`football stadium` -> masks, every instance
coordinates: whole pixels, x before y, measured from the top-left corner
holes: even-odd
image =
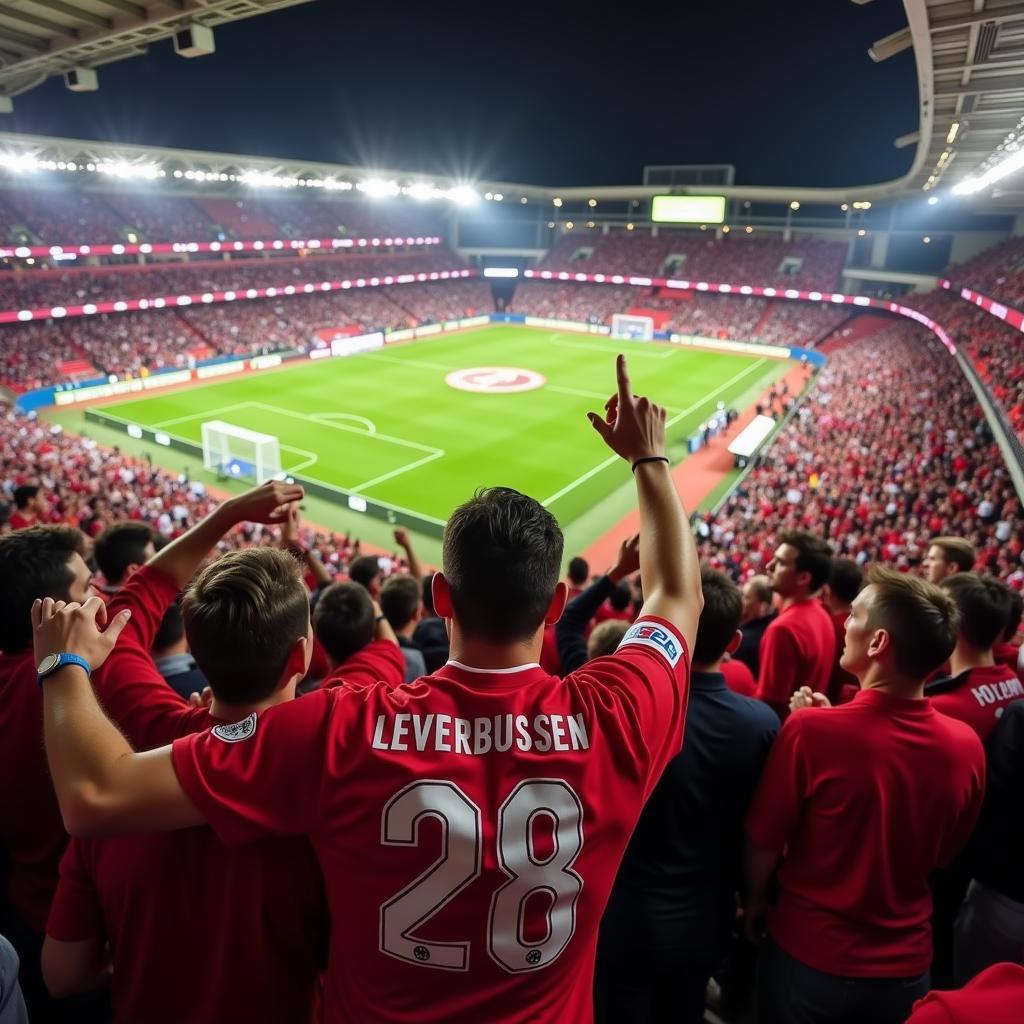
[[[0,877],[0,1024],[1021,1024],[1024,1013],[1024,513],[1024,6],[1005,0],[869,0],[678,11],[640,4],[646,53],[610,69],[606,56],[631,40],[618,14],[566,2],[545,32],[524,7],[496,31],[469,5],[356,9],[322,0],[14,0],[0,5]]]

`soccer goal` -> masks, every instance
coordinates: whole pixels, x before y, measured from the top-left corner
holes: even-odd
[[[274,436],[257,432],[221,421],[206,421],[201,426],[204,467],[224,476],[255,479],[259,483],[282,476],[278,438]]]
[[[624,314],[613,314],[611,329],[611,337],[644,340],[651,340],[654,335],[654,319],[648,316],[640,316]]]

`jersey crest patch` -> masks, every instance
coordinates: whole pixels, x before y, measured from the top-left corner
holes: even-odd
[[[222,724],[213,728],[212,733],[223,741],[229,743],[234,743],[246,740],[254,734],[257,721],[257,715],[254,711],[241,721],[231,724]]]
[[[650,622],[637,622],[627,630],[622,641],[619,646],[619,650],[629,645],[638,645],[652,648],[660,653],[674,669],[682,654],[681,646],[676,637],[665,628],[656,623]]]

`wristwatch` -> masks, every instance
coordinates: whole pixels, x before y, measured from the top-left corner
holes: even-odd
[[[47,655],[37,666],[37,682],[41,685],[44,679],[60,668],[69,665],[77,665],[83,668],[87,675],[91,677],[91,666],[86,659],[76,654],[64,652],[63,653]]]

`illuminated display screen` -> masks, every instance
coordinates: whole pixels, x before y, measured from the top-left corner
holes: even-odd
[[[725,219],[726,209],[726,198],[722,196],[662,195],[652,197],[651,221],[658,223],[685,223],[708,224],[722,223]]]

